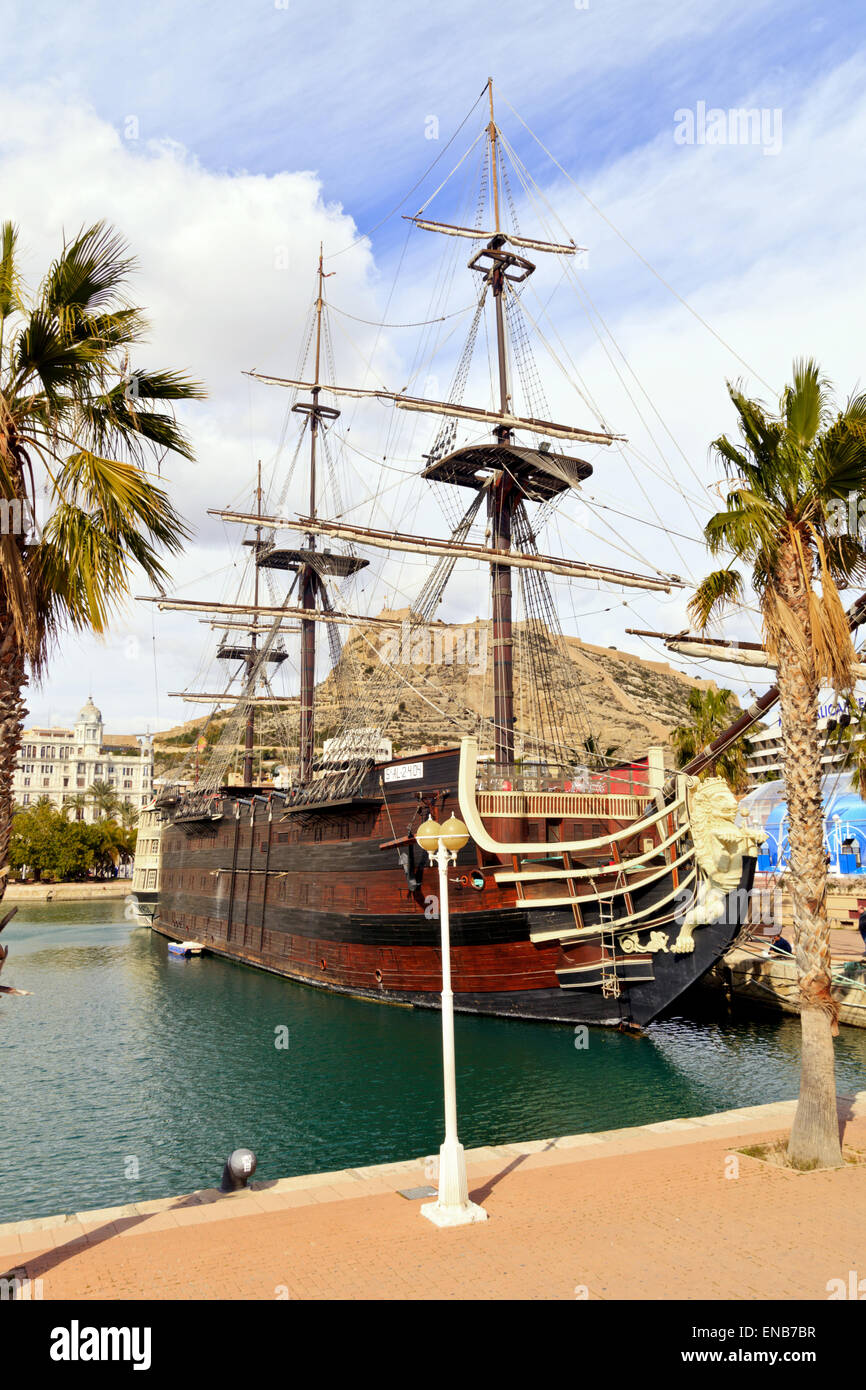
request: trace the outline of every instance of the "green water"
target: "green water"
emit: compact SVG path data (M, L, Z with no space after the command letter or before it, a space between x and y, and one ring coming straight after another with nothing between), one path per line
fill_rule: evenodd
M20 912L3 935L11 950L3 982L32 990L32 997L0 1001L3 1142L0 1151L0 1221L171 1195L218 1183L226 1153L238 1145L253 1147L264 1179L435 1153L442 1138L440 1016L341 998L208 957L187 961L168 956L166 940L125 919L123 904L55 904ZM680 1018L653 1025L643 1039L592 1029L587 1050L578 1050L570 1027L457 1016L456 1035L461 1140L468 1146L604 1129L792 1097L797 1089L799 1025L797 1020L702 1022ZM843 1029L837 1046L840 1090L866 1089L866 1031ZM288 1029L288 1049L275 1047L281 1029Z

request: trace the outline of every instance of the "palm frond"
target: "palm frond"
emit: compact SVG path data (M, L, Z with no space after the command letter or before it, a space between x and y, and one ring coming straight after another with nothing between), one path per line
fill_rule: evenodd
M866 396L854 397L823 433L814 450L814 488L820 497L846 499L866 493Z
M18 649L38 675L54 641L65 627L103 632L113 610L128 594L132 573L139 568L153 581L161 582L168 576L160 556L179 551L191 532L148 467L167 450L192 459L192 444L173 414L178 402L204 398L204 388L182 372L161 369L128 373L129 348L143 340L148 327L144 312L127 300L127 280L134 263L122 238L103 221L82 229L62 250L42 281L34 307L26 309L14 273L15 230L8 224L0 230L0 346L7 308L23 312L2 354L3 378L0 387L0 500L21 501L34 490L33 464L40 465L50 491L51 513L40 536L0 535L0 600L12 618Z
M37 377L48 400L55 409L59 403L61 392L89 374L98 353L91 343L69 341L59 330L57 322L42 309L38 308L29 315L27 321L15 337L12 347L13 380L10 387L18 394L31 377Z
M717 611L727 604L741 602L743 597L743 585L742 576L736 571L728 568L711 572L698 584L687 608L690 617L700 631L704 631Z
M784 514L775 499L743 487L730 492L725 509L714 514L706 524L704 534L711 554L718 554L726 549L745 558L754 559L759 550L765 550L772 547L780 526L784 520Z
M205 398L206 392L202 385L182 373L133 373L128 380L119 381L106 392L78 403L79 439L95 452L107 455L128 452L141 464L147 456L148 448L171 451L191 460L194 455L188 437L173 416L152 408L155 402Z
M62 324L73 323L81 313L92 311L119 297L129 275L136 263L122 238L104 220L80 231L51 266L40 288L40 302L47 313L56 316Z
M785 389L782 398L782 413L785 419L787 430L801 449L810 446L819 430L827 421L827 400L830 387L829 381L822 376L817 361L810 359L795 359L793 366L792 384Z
M828 563L824 544L820 536L816 536L821 584L821 596L810 589L810 616L815 666L818 678L827 682L838 694L850 690L853 684L852 667L855 655L849 623Z
M113 536L122 538L147 532L169 550L178 550L190 533L185 523L175 511L165 491L135 465L113 458L105 458L86 450L79 450L68 458L56 478L54 493L65 501L85 510L97 513L101 522Z
M739 418L739 428L760 472L767 464L772 464L783 428L780 422L772 419L763 404L746 396L740 388L728 382L728 392Z
M862 540L855 534L822 534L827 567L838 585L866 584L866 551Z
M719 734L730 725L741 711L738 700L730 689L710 687L704 690L697 688L690 689L687 700L691 721L673 729L670 735L678 767L684 767ZM743 740L739 740L715 760L712 768L724 777L735 792L743 790L747 780Z
M22 303L15 255L18 235L17 227L10 221L5 221L0 228L0 322L22 308Z
M133 395L135 399L153 401L201 400L206 398L206 390L202 384L182 372L162 370L134 371L132 378L134 385Z

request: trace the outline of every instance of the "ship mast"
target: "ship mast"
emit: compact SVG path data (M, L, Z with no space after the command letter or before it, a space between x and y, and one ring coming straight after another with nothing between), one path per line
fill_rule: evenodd
M514 728L512 583L510 566L496 563L491 566L494 687L494 733L495 761L497 765L511 765L514 760ZM505 470L498 470L488 493L488 510L492 548L510 552L512 542L513 480ZM490 281L495 306L500 402L501 415L508 416L510 409L507 343L503 299L505 262L498 258L493 267ZM487 250L499 252L501 241L497 139L493 100L493 77L488 79L490 120L488 128L494 208L494 235ZM501 444L506 445L512 440L512 431L505 425L495 427L494 433Z
M255 706L251 701L246 719L243 773L243 783L246 788L253 785L253 761L255 730ZM247 679L251 677L256 663L257 653L258 616L251 628L250 637L250 647L247 659ZM259 459L257 468L256 508L257 516L261 518L262 510L261 463ZM256 562L254 569L254 610L257 616L259 601L259 570ZM261 524L256 526L254 554L257 563L261 546Z
M302 785L312 780L314 756L315 728L315 696L316 626L315 621L305 618L301 622L301 666L299 744L299 777ZM321 357L321 338L324 277L322 247L320 243L317 286L315 362L314 381L311 392L314 401L309 410L310 422L310 481L309 512L311 520L315 520L317 514L316 481L318 432L321 409L319 404ZM301 608L308 610L315 610L319 576L309 561L300 568L299 581ZM310 533L307 538L309 550L314 550L316 545L315 533Z
M466 376L456 379L448 400L437 400L385 388L337 383L322 373L322 349L328 342L322 246L319 253L314 311L315 359L311 379L281 377L253 370L250 377L307 395L290 409L310 417L310 482L308 515L296 517L213 509L224 520L266 531L299 531L300 548L264 546L257 562L263 567L297 572L299 607L259 605L256 593L254 629L264 614L278 622L300 618L301 651L299 771L305 799L329 794L329 779L314 782L316 623L369 622L332 606L324 576L348 577L369 563L353 554L328 549L333 542L434 556L444 571L440 591L456 559L472 559L490 567L493 640L493 735L495 764L504 769L515 758L515 704L513 654L513 569L518 569L533 614L541 622L551 606L544 573L590 582L668 592L685 581L665 573L637 574L594 563L540 553L525 510L526 502L547 505L591 475L593 466L550 440L607 447L621 438L602 427L592 429L515 412L510 375L509 320L518 287L537 269L525 251L568 257L581 251L574 241L554 242L524 235L504 217L502 194L507 191L507 145L496 122L492 77L486 85L490 117L474 143L486 134L491 193L487 230L481 230L482 206L473 228L434 220L424 213L431 199L409 220L419 228L476 243L466 266L484 280L464 357L468 366L488 291L492 293L498 370L498 403L475 404L462 400ZM444 417L421 477L487 495L487 533L483 545L469 541L468 531L481 499L472 504L450 539L380 530L318 515L317 476L319 441L326 448L328 428L341 412L321 402L332 397L377 401L399 410ZM540 647L530 663L530 676L543 691L552 747L560 746L549 656ZM225 613L234 629L246 627L249 609L240 603L216 605L159 596L152 599L161 607ZM457 421L465 422L487 438L456 444ZM372 620L380 626L394 620Z

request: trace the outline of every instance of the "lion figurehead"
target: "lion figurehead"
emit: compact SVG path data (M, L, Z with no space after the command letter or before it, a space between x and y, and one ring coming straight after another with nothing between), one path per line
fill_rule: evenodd
M713 835L720 829L727 830L733 826L737 810L737 800L722 777L714 776L696 782L690 790L688 801L690 825L696 858L700 866L714 862Z
M761 833L736 824L738 805L736 798L724 779L714 776L691 784L688 800L690 826L697 864L704 876L712 880L735 878L739 873L742 853L754 853L757 840L763 838Z

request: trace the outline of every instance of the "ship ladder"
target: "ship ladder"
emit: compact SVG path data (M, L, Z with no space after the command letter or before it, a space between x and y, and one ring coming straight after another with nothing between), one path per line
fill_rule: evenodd
M614 904L614 894L624 886L625 877L621 869L617 875L613 891L603 898L596 888L600 936L602 951L601 974L601 992L605 998L619 998L622 992L616 965L616 937L613 925L615 919Z

